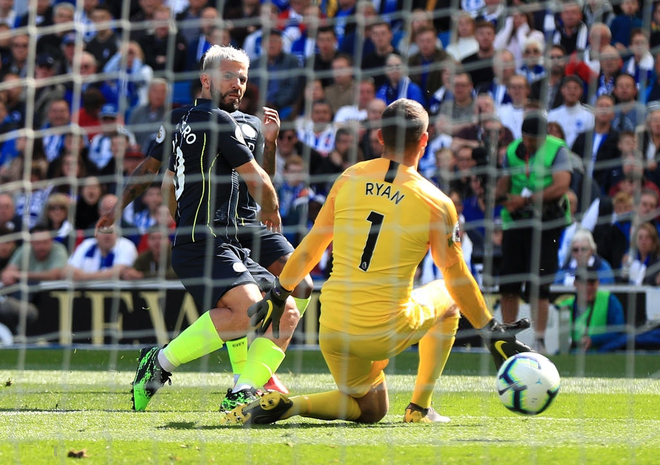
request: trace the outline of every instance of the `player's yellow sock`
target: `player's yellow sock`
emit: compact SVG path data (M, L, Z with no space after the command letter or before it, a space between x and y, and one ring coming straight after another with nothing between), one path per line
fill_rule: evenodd
M412 402L423 408L429 408L431 405L431 400L436 381L441 375L454 343L459 319L459 314L446 318L434 326L429 331L419 342L419 361L418 372L412 398Z
M225 342L227 349L234 376L236 379L242 373L248 356L248 340L246 335L245 337Z
M332 420L336 419L356 421L361 415L361 410L357 401L352 397L340 391L336 390L316 394L292 397L290 399L294 404L288 411L284 413L281 419L285 419L290 417L296 415L325 420Z
M251 344L248 349L247 358L243 371L236 384L235 389L240 390L246 385L258 388L262 387L271 377L276 371L285 357L284 351L269 339L262 337L257 337Z
M162 352L168 361L175 367L179 366L213 352L219 349L223 346L223 342L219 336L208 311L206 312L165 347Z
M305 298L301 298L293 297L296 306L299 311L301 319L305 312L311 300L311 294L309 297Z

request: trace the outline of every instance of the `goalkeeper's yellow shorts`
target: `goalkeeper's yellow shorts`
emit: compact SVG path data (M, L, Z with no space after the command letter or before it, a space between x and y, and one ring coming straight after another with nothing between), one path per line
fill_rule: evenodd
M321 324L319 335L320 348L331 373L338 387L342 392L357 398L363 397L374 387L382 383L386 379L383 371L392 357L420 341L425 334L451 310L455 308L455 304L445 287L443 281L434 281L414 291L409 304L387 327L374 327L361 334L351 334L331 329Z

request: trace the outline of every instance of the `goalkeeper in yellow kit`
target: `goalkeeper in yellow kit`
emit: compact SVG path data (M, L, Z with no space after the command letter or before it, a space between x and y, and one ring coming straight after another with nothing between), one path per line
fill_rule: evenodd
M449 420L433 410L431 400L435 383L441 374L454 342L460 311L481 334L499 366L509 356L530 349L515 339L514 333L530 324L523 320L506 327L494 321L479 289L464 261L460 244L458 218L452 201L417 172L416 167L428 141L428 115L420 103L400 98L388 106L383 115L379 138L385 147L382 158L356 164L345 171L334 185L310 232L294 252L271 291L249 310L253 325L263 332L272 322L274 334L279 333L279 320L287 296L320 259L329 244L333 241L333 271L321 291L320 347L338 389L330 392L289 398L278 392L271 392L255 402L237 407L224 418L225 423L266 424L298 415L326 420L341 419L365 423L376 423L385 416L389 406L384 370L389 359L414 344L419 343L419 368L411 401L404 415L405 422L440 422ZM441 269L445 280L433 282L413 291L413 274L430 247L435 264Z

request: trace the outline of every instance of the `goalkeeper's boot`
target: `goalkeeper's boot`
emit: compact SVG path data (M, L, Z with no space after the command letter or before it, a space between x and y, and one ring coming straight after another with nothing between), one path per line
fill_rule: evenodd
M224 413L228 413L240 406L248 404L254 401L258 400L258 391L254 388L245 389L235 392L230 388L227 393L220 406L220 412Z
M406 409L404 416L404 423L446 423L450 422L450 418L439 414L431 407L427 408L423 408L411 402Z
M261 425L270 424L280 420L283 415L293 406L293 402L285 395L277 391L273 391L266 394L259 399L249 404L239 406L228 413L223 421L226 424Z
M170 373L161 368L157 358L160 347L153 347L151 348L143 348L138 359L138 365L135 377L132 383L132 409L138 411L144 411L156 391L160 388L167 382L171 385Z
M276 374L273 374L272 376L264 386L264 388L267 392L276 391L286 395L288 395L289 391Z

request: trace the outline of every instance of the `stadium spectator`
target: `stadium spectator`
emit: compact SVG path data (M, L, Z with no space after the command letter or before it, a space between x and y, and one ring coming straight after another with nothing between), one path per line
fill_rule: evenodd
M46 177L48 162L43 158L39 156L35 149L32 159L28 158L31 163L28 168L30 174L29 183L26 187L22 187L16 192L14 200L15 200L16 214L27 222L28 229L34 227L39 219L49 193Z
M372 23L370 31L370 37L374 44L374 51L362 57L361 70L368 76L373 77L376 89L380 89L387 81L387 77L384 72L386 59L391 54L396 52L392 43L393 35L390 24L382 21Z
M296 57L283 51L282 31L273 29L265 41L266 52L253 67L265 70L267 78L258 77L252 81L265 95L266 106L277 109L283 121L293 114L295 101L299 98L302 68Z
M621 164L615 167L610 169L606 183L610 187L608 193L610 197L614 197L618 192L623 191L634 196L639 194L643 188L648 188L654 190L660 196L660 187L652 180L657 179L657 162L653 159L651 165L653 169L649 169L649 165L645 162L642 154L638 147L637 138L633 132L620 132L618 146L621 157Z
M429 56L435 49L443 51L441 59L445 59L446 53L444 52L442 43L434 26L432 13L422 8L415 8L406 22L406 28L402 30L400 39L397 41L396 36L394 39L397 51L407 60L420 53L420 44L418 38L421 32L431 30L433 33L433 37L426 37L423 41L426 45L427 52L424 55Z
M71 3L65 2L57 3L53 8L53 24L63 28L58 29L51 33L42 35L38 40L36 46L36 50L37 54L44 54L52 57L57 61L61 62L63 58L61 45L65 36L74 31L74 22L75 8Z
M137 234L142 235L146 234L151 227L157 225L158 221L160 208L163 204L163 196L161 192L160 185L151 185L142 195L142 202L146 208L134 213L132 226L137 230Z
M447 54L437 43L437 31L433 28L420 28L417 32L415 42L419 51L411 55L410 54L407 62L408 66L410 80L422 89L424 98L424 102L428 102L432 95L443 85L442 74L442 69L435 65L447 59Z
M188 0L187 5L184 10L177 14L175 18L178 29L183 36L187 45L191 44L193 40L197 38L199 34L201 16L201 12L208 6L208 0ZM230 2L226 2L226 7L230 6ZM229 16L225 15L228 20Z
M601 23L596 23L591 26L589 33L589 44L584 53L583 60L586 65L590 68L593 73L598 74L600 73L600 56L604 47L608 46L610 44L612 35L608 25Z
M455 135L462 129L473 124L473 119L475 112L475 99L473 96L473 83L468 73L460 71L453 76L452 86L453 100L444 102L440 107L439 114L448 118L451 123L450 134Z
M316 48L319 50L306 60L308 64L311 61L315 79L320 79L324 88L333 84L333 78L332 69L334 59L338 56L337 43L337 39L335 31L331 26L322 26L318 28L316 36Z
M22 218L16 214L15 202L13 196L6 192L0 192L0 227L11 233L19 233L23 230L22 225Z
M0 24L5 24L10 28L14 28L17 18L17 16L14 7L14 0L4 0L0 2Z
M87 230L95 225L99 217L99 203L104 191L102 186L97 177L93 176L89 176L80 180L79 194L76 202L74 226L76 230Z
M570 243L569 250L570 254L563 263L559 263L560 267L554 280L555 284L561 284L569 286L573 284L579 271L588 267L593 269L602 284L614 284L615 282L613 271L609 263L597 254L597 246L590 231L589 230L580 228L574 234Z
M157 78L153 78L149 84L148 91L148 102L144 105L136 107L131 113L129 120L129 128L134 135L137 145L143 152L147 149L150 142L154 139L165 116L166 108L169 92L169 87L168 83L165 79Z
M309 171L303 159L297 155L291 155L286 159L283 175L283 182L277 190L280 204L280 215L282 219L283 234L294 247L297 246L307 233L309 202L315 195L314 191L308 186L309 178Z
M463 68L470 74L471 80L476 88L483 87L488 87L495 77L493 69L493 65L496 52L494 45L495 35L495 26L490 21L479 21L476 26L475 37L479 45L479 49L475 54L468 56L462 60Z
M337 55L332 62L332 70L333 84L324 88L325 98L331 106L333 114L336 114L339 109L344 106L351 105L355 100L355 96L357 92L357 85L354 80L353 75L352 59L345 55Z
M51 197L55 193L63 194L73 202L77 201L78 180L86 177L87 171L83 157L84 148L82 145L82 137L70 134L68 134L65 140L65 150L62 156L61 156L48 166L48 179L51 181L48 188L51 193Z
M654 62L654 58L649 49L649 33L641 29L634 29L631 33L631 40L630 49L632 56L624 63L623 70L626 73L634 77L637 89L641 91L649 88L653 82ZM642 100L645 103L645 94Z
M34 16L34 24L38 27L44 27L53 25L53 7L51 6L52 0L37 0L34 5L34 9L29 9L26 14L21 17L17 20L16 27L19 28L27 26L31 23L31 16Z
M188 71L198 71L200 61L205 52L213 45L214 39L213 35L218 23L218 11L214 8L210 6L203 9L200 15L200 26L196 38L187 44L187 60L185 69Z
M263 38L271 29L277 27L277 18L279 14L279 10L275 4L267 3L260 7L261 17L260 15L258 27L255 31L246 36L242 47L250 58L251 62L256 62L263 52ZM283 50L291 50L291 40L287 37L283 35ZM233 27L232 31L237 29ZM314 48L312 48L312 54Z
M352 102L339 108L335 113L333 120L336 125L350 124L353 122L364 122L367 118L367 108L369 103L374 100L376 91L373 80L372 78L366 77L358 83L358 95L357 104L352 103Z
M621 52L628 52L628 46L630 45L631 33L633 29L641 28L643 24L641 19L637 15L639 4L637 0L622 0L620 6L622 14L617 15L611 22L610 27L612 34L612 44Z
M0 91L0 99L5 105L7 114L3 123L22 128L25 124L26 106L26 102L23 96L23 87L24 83L18 75L13 73L8 73L3 76L2 81L7 87L2 91Z
M423 90L408 77L408 71L403 62L403 58L399 54L392 53L386 58L385 67L385 72L387 79L386 83L377 90L376 97L384 101L389 104L400 98L406 98L416 101L425 107L426 101Z
M10 230L5 227L0 226L0 273L5 269L11 258L16 249L16 241L14 233ZM1 215L2 203L2 199L0 196L0 213Z
M125 269L132 266L137 256L136 246L128 239L118 236L116 231L99 234L95 237L86 239L76 247L61 275L61 279L70 279L75 282L82 281L108 281L117 280Z
M637 285L650 285L655 286L660 285L660 240L657 229L652 223L643 223L635 227L633 238L633 243L630 251L623 258L623 267L622 271L624 280L628 274L626 283Z
M545 49L544 42L531 38L523 42L522 61L517 73L525 76L530 84L531 84L542 79L546 76L546 70L543 59Z
M484 0L484 6L480 9L479 13L476 17L476 22L484 21L492 23L496 31L501 30L504 26L504 22L507 17L506 3L502 0Z
M91 18L94 24L95 36L85 45L85 51L91 53L95 58L99 69L103 69L108 60L118 52L120 39L111 26L111 22L113 17L109 9L106 5L102 4L96 6L91 14Z
M363 155L356 142L356 135L348 128L338 128L334 139L334 145L332 149L324 159L322 159L317 169L312 173L317 181L313 182L312 186L314 191L319 194L326 195L329 191L337 177L347 168L364 159Z
M588 26L582 21L583 16L579 1L574 0L567 0L560 6L561 10L560 16L561 20L561 27L558 27L553 36L553 43L563 45L567 55L571 55L575 52L585 50L587 46L588 34Z
M616 131L635 131L638 125L643 124L646 117L646 106L637 101L638 91L636 86L634 77L626 73L622 73L615 78L615 84L613 94L617 101L615 116L612 126Z
M108 103L116 103L118 107L129 111L136 106L147 103L148 85L152 78L153 74L153 69L144 63L144 54L142 49L137 42L130 42L127 44L122 44L119 51L107 62L103 69L103 73L111 73L117 77L106 81L114 94L112 99L106 99Z
M511 52L515 60L516 68L520 68L523 63L523 53L526 42L532 40L542 44L546 41L543 33L535 29L534 25L533 14L515 8L509 11L503 25L496 35L494 42L494 46L496 50L501 50L506 49Z
M8 73L11 73L23 78L27 77L27 61L29 50L29 46L30 36L27 34L17 34L11 38L11 58L9 62L2 64L2 77Z
M632 220L634 212L634 204L632 195L623 191L618 193L612 198L613 212L611 223L599 224L594 228L593 235L598 247L598 255L607 261L615 272L617 283L622 280L621 274L623 258L630 248L630 240Z
M438 64L440 70L441 82L441 86L433 92L429 99L427 108L430 115L434 116L438 114L442 105L446 102L452 101L454 97L452 91L452 80L459 64L450 59L448 59L443 62Z
M179 278L174 271L171 264L171 242L165 230L159 226L152 226L147 233L147 250L139 254L135 260L133 266L124 268L120 273L120 278L124 280L157 279L175 280Z
M651 49L655 50L658 45L660 45L660 2L655 2L653 6L653 10L651 22L651 35L649 40Z
M144 63L152 68L157 75L164 76L163 71L177 73L186 70L187 45L183 36L173 28L174 26L171 20L171 10L167 7L162 6L154 12L153 26L153 30L146 33L139 38L138 43L143 51L148 51L145 55Z
M154 20L154 16L159 7L163 4L163 0L138 0L138 7L135 11L130 11L130 15L129 19L131 24L130 33L130 41L136 41L144 35L150 29L151 25ZM122 12L120 10L119 14L115 13L114 15L117 19L121 17Z
M352 31L346 32L341 42L338 43L338 50L342 53L352 56L356 56L360 51L355 48L362 43L361 56L364 57L374 52L375 48L375 44L371 37L372 26L382 21L374 4L371 0L357 0L355 16L356 27Z
M600 58L600 73L594 80L593 76L589 81L589 85L592 86L594 81L596 82L596 90L590 102L596 101L594 99L603 94L612 94L614 90L615 80L622 70L622 62L621 57L617 49L612 46L606 46L602 48ZM570 74L567 68L567 74Z
M588 0L584 2L583 15L583 20L591 30L595 23L599 22L609 26L615 15L613 9L612 4L607 0Z
M82 106L78 112L72 116L72 121L77 123L79 127L85 131L87 137L85 143L87 143L101 131L101 120L99 115L105 103L105 98L99 88L89 85L82 95Z
M315 15L317 19L323 17L320 8L310 9L313 6L311 0L292 0L281 12L278 16L277 26L282 31L284 36L286 36L294 43L307 38L308 29L311 29L312 34L311 39L316 38L317 25L312 23L309 17L305 17L306 13L313 16ZM304 57L305 53L301 51L299 56Z
M492 82L478 86L476 92L478 94L486 92L493 97L496 108L506 104L511 103L511 97L507 89L510 78L516 74L516 66L513 54L507 50L500 50L495 53L493 64L493 72L494 78Z
M531 90L530 97L543 103L543 107L548 110L555 109L563 104L563 96L561 90L561 86L565 75L566 61L566 53L562 46L558 45L553 45L549 53L549 65L546 67L549 71L544 78L534 82L531 86Z
M12 28L7 25L7 24L0 22L0 63L4 69L11 60L12 56L11 44L12 40ZM0 76L2 73L2 69L0 69Z
M646 124L641 134L641 144L640 148L642 152L642 157L649 168L654 168L660 159L660 107L650 107L649 113L646 119Z
M69 212L72 202L71 198L64 194L56 192L49 196L44 206L44 210L41 218L38 224L44 226L50 233L54 241L63 245L66 250L72 250L75 243L76 235L73 225L69 220Z
M43 281L60 280L61 273L66 264L68 256L66 248L60 243L54 240L48 227L37 225L31 229L29 242L22 244L13 254L9 263L2 272L0 278L4 286L10 286L23 281L33 284Z
M580 100L583 94L584 89L584 85L582 81L579 77L571 75L565 77L561 87L561 92L564 100L564 104L552 110L548 113L548 121L559 123L566 134L566 143L570 148L580 133L592 130L594 126L594 114L584 106Z
M572 146L572 152L582 156L589 177L593 177L602 188L608 188L605 183L608 170L612 168L609 164L619 157L618 141L620 133L612 128L615 104L614 98L605 93L596 100L594 112L594 129L578 134Z
M356 16L357 10L357 0L342 0L337 2L337 7L335 13L327 15L334 20L333 22L338 44L342 44L346 37L351 37L357 26Z
M502 314L505 322L514 321L517 317L522 281L520 273L532 272L532 276L540 278L539 285L527 283L526 292L539 297L532 309L537 350L545 351L545 332L547 324L549 299L549 287L557 269L557 253L561 234L569 219L565 197L570 184L572 168L568 149L563 141L546 134L547 122L538 112L531 112L525 118L522 128L523 137L514 141L508 148L503 168L505 173L497 180L496 200L503 205L502 216L503 228L502 257L500 272L500 283ZM540 246L533 246L535 229L542 226ZM530 225L527 221L531 218L540 218L540 222Z
M511 98L510 103L500 105L497 109L497 115L503 125L511 131L514 139L520 138L522 135L521 131L524 114L525 105L527 104L530 91L529 84L525 76L519 75L514 75L508 79L507 91Z
M453 59L460 62L465 58L478 52L479 50L479 43L475 37L476 23L473 17L467 12L460 11L458 15L457 25L455 29L456 36L452 38L451 42L445 49L447 53L453 57Z
M304 118L302 126L297 129L298 139L308 146L320 153L323 157L327 156L334 147L335 135L335 129L332 123L333 117L332 111L328 102L324 100L317 100L312 103L310 119Z
M40 128L43 130L54 129L53 133L49 130L43 139L43 146L47 161L50 163L62 155L64 147L65 132L64 128L70 125L70 112L69 105L65 99L54 99L51 103L48 110L46 123Z
M565 308L570 311L570 323L571 347L583 351L595 351L610 342L619 338L623 333L623 328L625 321L622 305L616 296L609 291L599 289L600 280L598 270L595 266L589 266L579 270L575 280L576 295L563 300L556 304L559 309Z
M88 160L97 172L103 171L108 165L113 158L113 154L111 148L112 138L118 130L119 126L117 123L118 114L116 105L110 103L103 106L99 112L99 116L101 123L101 132L93 137L90 142L88 156ZM114 167L112 167L112 174L114 174Z
M32 128L38 128L42 126L51 102L55 100L64 98L66 93L66 88L62 83L54 84L47 81L56 74L56 65L55 61L51 56L42 54L38 56L35 62L35 78L37 81L35 87L34 114Z

